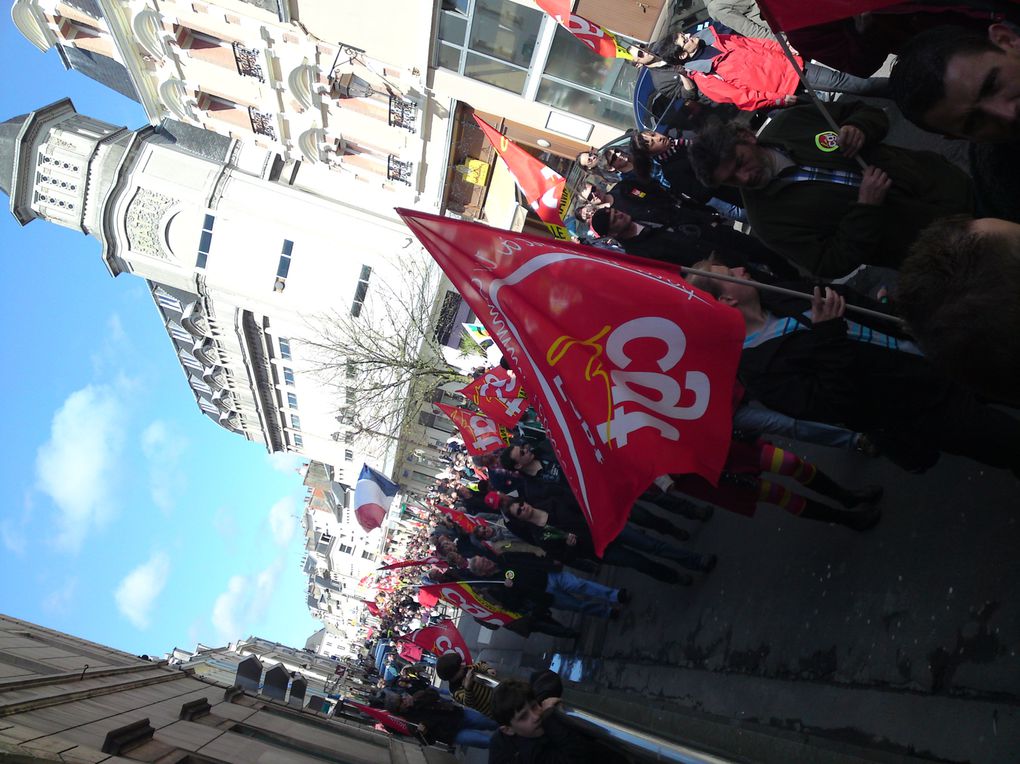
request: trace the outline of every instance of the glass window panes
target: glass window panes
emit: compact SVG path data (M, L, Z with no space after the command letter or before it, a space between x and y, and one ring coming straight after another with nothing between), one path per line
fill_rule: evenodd
M293 429L301 429L300 419L298 415L294 414L290 414L291 425Z
M543 78L536 97L537 101L581 117L585 117L624 129L633 126L633 109L629 103L613 99L548 79Z
M286 385L295 385L295 378L293 370L287 367L283 367L283 374Z
M291 350L289 340L282 337L278 339L281 357L288 360L291 359Z
M444 68L456 71L460 71L461 54L461 50L445 44L438 45L438 66Z
M464 69L464 74L469 77L506 90L517 93L523 92L527 75L527 70L514 67L494 59L468 52Z
M502 0L476 0L469 38L468 48L523 67L529 66L535 46L543 14L537 10Z
M575 84L630 101L632 97L638 74L640 70L622 59L611 59L600 56L579 45L577 40L561 26L557 25L544 74L569 83Z
M440 16L439 31L439 36L440 40L451 42L458 45L463 45L465 39L467 28L467 23L466 16L445 10Z
M296 395L288 392L287 395L288 404L290 408L298 408L298 405Z

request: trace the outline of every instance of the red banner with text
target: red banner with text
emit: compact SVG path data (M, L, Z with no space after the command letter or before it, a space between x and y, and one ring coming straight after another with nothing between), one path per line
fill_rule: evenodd
M431 585L421 587L421 591L429 595L435 596L451 604L472 616L487 623L499 626L504 626L520 619L523 615L507 609L482 594L480 590L469 584L456 582ZM500 586L500 582L494 582L493 586Z
M660 474L692 472L716 483L728 452L732 427L732 392L745 329L740 313L687 284L672 267L653 261L408 210L398 211L496 340L546 427L561 466L586 517L599 553L625 525L633 502Z
M482 412L497 422L507 427L514 427L524 414L528 406L526 395L518 380L505 369L498 366L486 372L463 388L459 392L478 407Z
M510 442L512 434L507 428L500 425L491 418L462 408L453 407L445 404L435 404L458 427L469 454L474 455L479 455L503 448Z
M619 58L631 60L632 56L614 34L605 28L583 17L570 12L571 6L570 0L536 0L539 7L554 19L577 39L597 55L608 58Z
M452 652L458 654L466 665L472 662L470 652L463 637L452 620L447 619L435 625L418 629L407 635L398 638L412 643L426 651L438 656Z

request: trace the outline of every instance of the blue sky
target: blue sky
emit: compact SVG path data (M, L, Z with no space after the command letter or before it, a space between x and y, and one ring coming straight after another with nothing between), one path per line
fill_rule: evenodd
M2 285L6 319L2 324L3 397L11 404L4 418L0 528L0 611L133 653L161 654L174 646L193 648L197 640L213 645L253 634L299 647L321 625L310 617L305 602L306 578L299 568L303 545L299 522L304 492L293 458L271 459L262 447L218 427L198 411L142 279L126 274L112 279L101 260L99 242L76 232L37 220L22 229L8 212L4 195L0 234L6 277ZM42 54L19 35L6 12L0 19L0 69L6 73L0 96L0 122L63 97L71 97L80 113L132 129L146 124L142 107L76 73L64 70L55 52Z

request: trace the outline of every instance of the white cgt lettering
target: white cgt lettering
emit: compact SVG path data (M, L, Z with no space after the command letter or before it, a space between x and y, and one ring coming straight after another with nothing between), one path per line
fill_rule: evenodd
M665 419L688 420L700 418L707 409L710 397L710 381L703 372L692 371L685 374L683 386L668 374L651 371L627 371L633 360L626 352L627 343L640 339L655 339L663 344L663 351L655 361L661 372L669 372L681 361L686 349L686 339L683 331L675 322L661 317L643 317L626 322L611 333L606 342L606 358L619 368L609 372L612 382L613 414L609 422L598 426L599 434L604 442L614 441L618 446L627 446L630 434L644 427L655 428L665 439L679 440L679 431ZM694 399L690 406L678 406L685 390L694 392ZM645 410L625 410L628 403L637 405ZM658 397L651 397L638 387L655 392Z

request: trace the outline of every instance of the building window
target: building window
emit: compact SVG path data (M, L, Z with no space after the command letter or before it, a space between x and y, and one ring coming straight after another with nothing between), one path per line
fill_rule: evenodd
M210 250L213 226L215 218L211 215L206 214L204 218L203 227L199 245L196 267L201 268L205 268Z
M583 46L564 28L537 10L501 0L452 0L444 3L439 18L435 65L585 118L624 128L633 126L632 95L639 71L622 59L603 58ZM533 56L534 52L548 48L548 57ZM628 38L620 38L623 46L633 42Z
M287 398L289 407L294 409L298 408L298 405L296 395L293 393L287 392Z
M291 360L292 358L289 339L280 337L278 341L281 357L286 360Z
M345 365L345 374L346 378L350 379L355 377L356 373L356 365L354 361L348 360Z
M344 433L343 439L345 444L353 444L354 438L353 432L349 431Z
M196 372L203 373L205 369L204 365L193 356L192 353L186 350L180 350L178 355L183 365Z
M166 325L168 331L173 338L190 345L194 343L194 337L178 323L174 321L168 321Z
M345 544L339 544L339 551L344 554L351 554L353 551L353 546L343 545Z
M165 308L173 310L179 313L183 311L179 300L160 287L156 287L153 292L159 305Z
M292 413L290 415L291 427L296 430L300 430L301 428L300 419L298 415Z
M283 367L283 374L284 380L286 385L295 386L295 377L294 372L291 368L287 367Z
M411 132L415 132L417 128L417 106L413 101L391 94L389 98L389 125L399 127L407 130Z
M359 316L364 303L372 270L371 266L363 265L357 286L351 310L351 315L355 317Z
M354 454L352 450L348 449L346 450L345 451L345 461L352 462L354 459Z
M375 555L370 551L366 550L362 552L362 558L368 560L375 560Z
M238 72L241 76L251 77L261 82L265 82L265 78L263 72L259 59L258 52L254 49L246 47L239 42L234 42L232 47Z
M294 446L303 447L303 439L302 435L298 434L293 434L292 438Z
M413 162L402 160L393 155L389 155L387 161L387 180L399 182L411 186L413 174Z
M291 259L293 247L293 242L289 240L284 240L279 261L274 288L275 292L282 292L286 285L286 281L291 263Z
M277 137L272 115L260 111L256 108L252 106L248 110L253 132L270 138L275 141Z
M523 94L544 13L537 10L501 0L455 0L451 3L445 3L439 22L439 43L436 47L437 65L518 94Z

